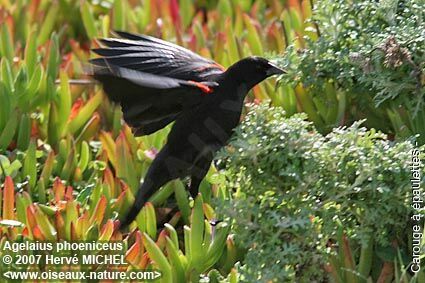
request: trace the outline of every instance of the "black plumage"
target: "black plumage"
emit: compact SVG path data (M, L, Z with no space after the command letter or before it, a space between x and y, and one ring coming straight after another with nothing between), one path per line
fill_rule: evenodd
M104 90L110 99L121 103L124 119L132 128L136 136L151 134L171 123L175 122L168 136L167 141L152 163L137 193L134 204L122 222L120 227L125 227L133 221L142 207L151 195L170 180L190 176L191 182L189 190L193 197L197 194L200 183L206 174L216 151L226 144L239 122L245 96L252 87L271 75L282 74L282 70L261 57L248 57L237 62L226 70L214 61L206 59L182 47L153 37L122 32L116 32L120 38L109 38L99 40L106 47L92 50L101 56L90 61L94 66L93 77L103 84Z

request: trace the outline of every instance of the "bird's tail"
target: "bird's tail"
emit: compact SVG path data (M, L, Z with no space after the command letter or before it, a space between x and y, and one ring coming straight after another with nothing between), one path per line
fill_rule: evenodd
M126 215L122 220L120 225L120 229L122 229L128 226L135 219L142 208L149 198L159 187L154 186L154 183L147 180L140 186L137 192L135 200L132 206Z
M162 159L157 157L149 168L144 181L137 191L136 197L133 205L130 209L126 215L122 220L120 225L120 229L127 227L136 217L144 205L155 192L166 183L172 179L173 179L169 174L168 170L164 166Z

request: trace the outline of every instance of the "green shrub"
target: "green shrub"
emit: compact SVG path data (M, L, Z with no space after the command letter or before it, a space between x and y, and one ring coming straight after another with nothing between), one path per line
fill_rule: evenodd
M338 98L346 108L343 119L336 122L349 123L359 119L367 118L366 125L403 138L419 133L422 134L418 141L425 144L425 89L424 85L425 63L425 2L421 0L404 1L400 0L376 1L359 0L353 1L349 0L339 1L322 0L317 1L312 20L320 32L320 38L316 41L306 38L306 49L289 48L281 62L291 71L281 82L300 84L322 99L322 104L332 107L327 99L329 83L336 87Z
M225 174L228 187L234 188L233 200L228 204L223 204L226 216L234 219L233 225L237 244L248 251L240 271L247 282L287 281L306 282L323 282L327 276L325 270L334 271L344 280L339 282L355 282L347 279L355 273L345 274L346 270L352 269L367 278L374 263L379 271L383 261L394 261L398 251L404 260L411 250L407 246L407 235L411 229L409 219L413 211L410 205L412 192L410 182L411 173L409 166L413 144L408 141L397 143L388 141L385 135L372 129L368 132L358 121L349 127L337 128L325 137L317 132L302 113L286 119L281 108L273 108L263 105L254 107L237 130L229 148L221 157L226 166ZM348 243L346 249L342 249L344 243ZM400 248L394 251L394 243ZM374 251L364 248L372 246ZM355 258L353 264L350 254Z

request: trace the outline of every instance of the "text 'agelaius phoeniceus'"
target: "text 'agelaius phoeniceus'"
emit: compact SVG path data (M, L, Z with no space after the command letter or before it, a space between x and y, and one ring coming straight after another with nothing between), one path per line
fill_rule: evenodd
M269 76L285 72L262 57L248 57L237 62L226 70L214 61L206 59L182 47L153 37L122 32L115 32L122 38L109 38L99 40L106 47L92 50L102 57L90 60L94 66L93 77L103 84L104 90L110 99L121 104L125 120L132 128L136 136L147 135L155 132L172 122L175 122L168 136L167 142L153 161L138 191L133 205L121 223L121 228L131 224L149 197L162 186L171 180L191 176L191 181L189 191L193 197L197 194L200 183L206 174L216 151L225 145L239 122L245 96L251 88Z

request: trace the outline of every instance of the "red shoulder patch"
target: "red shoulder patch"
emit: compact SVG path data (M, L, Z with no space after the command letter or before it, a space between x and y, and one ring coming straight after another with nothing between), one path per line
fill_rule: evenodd
M202 83L194 81L188 81L191 83L195 86L199 88L203 93L208 94L213 93L213 89L210 87Z

